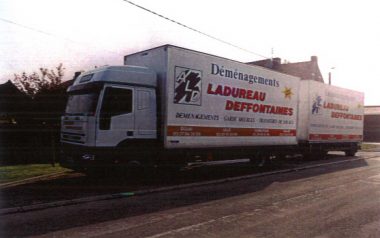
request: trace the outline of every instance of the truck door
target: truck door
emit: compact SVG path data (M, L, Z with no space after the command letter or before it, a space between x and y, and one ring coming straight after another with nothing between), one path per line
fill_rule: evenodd
M133 87L126 87L108 86L104 89L97 126L98 128L96 136L96 146L116 146L121 141L128 138L135 138L135 126L134 89Z
M156 118L157 118L156 113L156 102L155 89L149 88L136 88L135 93L136 102L135 117L135 124L136 138L155 139L157 138L156 127L157 127Z

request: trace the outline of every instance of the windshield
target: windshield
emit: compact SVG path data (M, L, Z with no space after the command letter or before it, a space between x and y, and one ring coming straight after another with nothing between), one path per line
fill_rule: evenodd
M98 99L98 93L92 92L93 93L89 93L79 94L69 95L67 104L66 109L66 113L69 114L90 114L94 115L96 110L96 107Z

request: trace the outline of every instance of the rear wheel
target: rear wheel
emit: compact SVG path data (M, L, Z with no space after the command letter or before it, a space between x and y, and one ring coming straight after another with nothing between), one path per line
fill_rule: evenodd
M263 167L267 166L270 162L270 157L267 155L263 153L257 153L253 155L254 156L250 158L250 164L254 167L262 168Z
M355 155L357 151L358 150L348 150L346 151L345 152L345 156L355 156Z

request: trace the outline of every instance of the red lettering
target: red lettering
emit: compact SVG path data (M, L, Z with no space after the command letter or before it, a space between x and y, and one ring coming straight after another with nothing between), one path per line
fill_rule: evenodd
M225 110L232 110L233 108L233 102L229 100L228 101L227 99L226 104Z
M277 107L277 111L276 109L277 113L278 114L285 115L284 111L287 109L284 107Z
M210 94L214 94L216 93L212 91L212 84L209 84L208 86L207 93Z
M261 108L259 104L254 104L253 106L253 110L252 108L253 112L258 112L260 109Z
M215 94L218 95L223 95L223 90L222 92L223 87L220 85L218 85L215 91Z
M323 107L327 109L337 110L344 111L348 111L349 109L350 108L346 105L338 104L339 103L334 103L324 102Z
M246 110L244 111L248 111L248 105L252 104L250 103L242 102L241 109L241 111Z
M259 99L260 101L264 101L266 97L266 93L264 92L260 92L260 96Z
M265 101L266 97L266 93L264 92L255 91L249 90L242 88L238 88L220 85L214 85L210 83L209 83L207 87L207 94L213 95L217 95L236 98L248 99L250 100Z
M337 112L331 112L331 117L334 118L338 118L352 120L362 120L362 116L361 115L357 115L345 113Z
M274 114L276 113L275 108L274 106L270 106L270 110L269 113Z
M266 111L266 105L261 104L259 110L260 113L265 113Z
M247 90L247 93L246 98L251 100L253 99L252 95L253 97L252 93L253 95L253 91L251 90Z
M241 102L236 102L235 100L234 105L234 109L233 107L234 111L240 111L241 109Z
M237 88L232 88L232 97L236 98L237 96L238 98L238 94L239 92Z
M287 115L291 116L295 113L293 108L261 104L255 104L247 102L242 102L236 101L226 100L225 110L229 111L233 110L234 111L242 111L258 113L276 114L281 115ZM360 116L358 115L347 114L346 118L349 119L360 120ZM333 114L331 115L336 117L338 113L331 113Z
M246 90L244 89L240 89L239 92L239 98L246 98Z
M247 112L250 112L248 111L253 110L253 106L255 106L251 103L248 104Z
M224 88L224 96L230 96L231 95L231 91L232 91L230 87L226 86Z
M253 96L253 100L259 100L259 92L257 91L255 91Z

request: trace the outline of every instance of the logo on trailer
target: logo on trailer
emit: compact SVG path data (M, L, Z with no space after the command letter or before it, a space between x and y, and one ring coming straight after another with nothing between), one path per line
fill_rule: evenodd
M175 66L175 74L174 97L174 103L178 104L199 105L200 107L201 103L202 75L202 71L181 67Z
M312 114L321 114L322 102L322 97L319 95L315 95L315 97L313 101L312 108Z
M291 88L285 87L283 91L282 92L284 95L285 99L289 99L290 100L292 96L293 95L294 95Z

